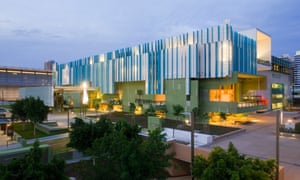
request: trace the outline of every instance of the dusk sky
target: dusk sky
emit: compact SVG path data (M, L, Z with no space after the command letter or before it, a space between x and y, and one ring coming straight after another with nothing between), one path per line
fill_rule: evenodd
M272 37L272 54L278 56L285 54L295 55L296 50L300 50L300 0L294 0L179 0L150 0L146 1L138 0L50 0L43 1L38 0L0 0L0 66L35 68L43 68L44 61L53 60L59 63L64 63L85 57L103 53L110 51L172 36L204 28L223 24L225 19L229 19L234 29L238 31L254 28L260 29Z

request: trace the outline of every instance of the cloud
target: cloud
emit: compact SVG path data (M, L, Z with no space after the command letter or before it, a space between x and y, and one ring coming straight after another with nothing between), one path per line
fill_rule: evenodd
M31 37L40 36L42 35L42 31L38 29L15 29L13 30L12 31L13 35L21 37Z
M9 40L9 39L13 41L16 40L24 40L28 39L26 40L46 41L50 41L67 38L67 36L64 36L64 34L58 31L53 31L43 27L33 26L25 26L14 21L10 20L0 20L0 40Z
M2 52L7 51L14 52L23 52L22 56L27 62L34 58L39 59L47 59L70 60L105 52L121 48L128 47L147 42L166 38L188 32L218 25L223 23L225 19L230 19L234 29L238 31L256 27L271 35L274 40L273 50L287 51L289 47L291 41L299 42L300 17L298 9L300 3L296 0L290 0L286 2L281 0L245 0L241 1L231 0L224 1L216 0L155 0L149 1L129 0L125 2L118 0L93 0L87 1L59 0L45 1L33 0L27 1L12 0L0 2L0 43L5 42L11 44L9 47L2 43ZM29 51L39 51L38 56L33 57ZM27 49L28 53L25 53L22 48L25 46L33 49ZM8 52L6 58L12 58ZM16 59L20 57L13 56Z

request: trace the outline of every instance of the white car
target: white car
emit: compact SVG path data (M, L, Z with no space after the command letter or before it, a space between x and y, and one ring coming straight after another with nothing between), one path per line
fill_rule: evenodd
M4 118L10 119L12 115L12 114L9 110L4 108L0 108L0 119L1 117Z

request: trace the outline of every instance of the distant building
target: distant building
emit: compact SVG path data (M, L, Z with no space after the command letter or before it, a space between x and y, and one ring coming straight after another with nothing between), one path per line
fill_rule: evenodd
M0 67L0 100L3 101L14 101L19 98L19 89L23 87L33 87L48 86L52 86L52 71L41 70L33 69L20 68L12 67Z
M44 64L44 70L51 71L53 70L53 66L55 63L55 61L53 60L48 60L50 61L46 61Z
M300 106L300 51L297 51L295 56L294 57L294 71L293 69L294 76L293 89L294 105L296 106Z
M294 58L288 55L289 54L285 54L281 56L280 59L284 60L291 63L289 63L290 65L289 73L290 79L290 84L291 86L290 85L291 90L293 88L294 80L294 66L295 68Z

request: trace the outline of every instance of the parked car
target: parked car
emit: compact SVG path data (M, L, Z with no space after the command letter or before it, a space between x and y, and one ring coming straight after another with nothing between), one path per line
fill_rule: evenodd
M4 108L0 108L0 117L10 119L12 115L12 114L9 110Z

